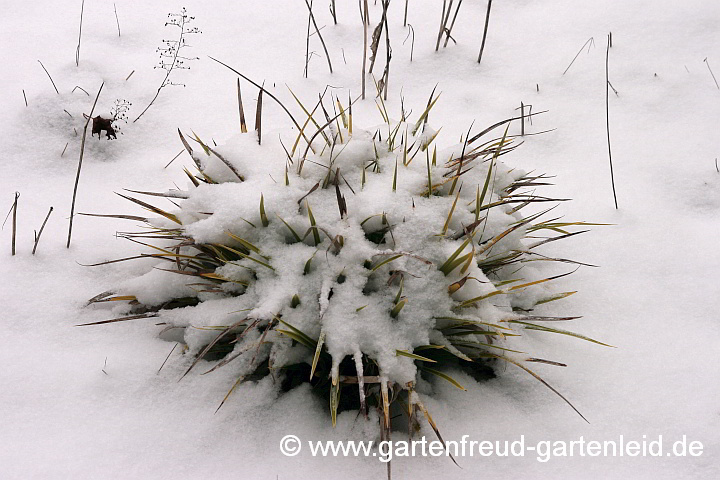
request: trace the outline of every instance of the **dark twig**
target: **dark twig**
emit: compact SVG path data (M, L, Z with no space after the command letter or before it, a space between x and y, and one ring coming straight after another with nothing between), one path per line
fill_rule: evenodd
M446 34L446 38L443 45L443 48L446 48L449 40L452 39L455 41L451 36L451 33L453 28L461 6L463 0L459 0L458 4L455 11L451 24L450 24L449 28L447 28L445 32Z
M100 87L97 94L91 109L90 113L87 118L83 131L79 161L73 192L69 222L68 236L67 241L66 248L70 247L73 222L74 212L76 197L80 176L84 153L84 149L86 138L87 129L95 108L104 84L104 81Z
M390 45L389 32L388 22L387 17L387 10L389 7L390 0L383 0L383 7L385 11L384 16L384 20L386 43L386 65L384 73L384 100L387 100L388 91L389 75L390 63L392 55L392 50Z
M363 0L358 0L358 5L361 21L361 22L365 23L365 16L363 10Z
M56 86L54 81L48 71L40 60L38 60L38 61L45 72L52 83L53 86L56 91L57 94L59 94L59 92Z
M39 232L35 231L35 238L34 245L32 251L33 256L36 252L37 247L41 236L47 222L53 210L53 207L51 206L47 215L45 219L40 228Z
M75 90L78 89L84 92L88 96L90 96L90 94L84 89L78 85L76 85L71 92L72 93L74 93Z
M519 120L521 117L511 117L504 120L498 122L488 127L471 138L467 143L471 144L473 143L487 133L500 126L515 120ZM526 117L530 117L542 114L547 112L547 110L542 111L526 115Z
M194 17L188 16L184 7L179 14L169 14L173 18L164 25L169 26L177 26L180 30L178 40L163 40L165 46L157 49L160 53L160 64L155 68L160 68L165 70L166 74L163 80L152 99L142 112L133 120L133 124L138 121L156 101L162 89L169 85L179 85L170 80L171 73L177 69L188 69L191 68L183 65L185 61L193 60L197 60L197 57L192 58L179 55L182 49L187 47L185 36L191 34L201 33L197 27L187 28L188 24L194 20Z
M485 22L484 30L483 35L480 52L478 58L478 63L481 63L483 53L487 35L489 21L491 9L492 0L488 0L488 5Z
M407 26L407 20L408 4L409 0L405 0L404 17L404 22L403 27Z
M446 31L446 26L451 12L452 6L454 0L450 0L449 7L447 4L446 0L443 0L443 7L441 15L441 19L439 31L437 37L436 47L435 51L438 51L442 37L442 36Z
M66 142L66 144L61 154L61 156L62 158L69 144L69 142Z
M610 39L610 35L608 35L608 42L606 52L606 60L605 64L606 76L606 125L609 160L612 186L615 205L616 210L618 207L614 179L612 159L610 138L609 121L609 59Z
M717 88L720 89L720 85L718 85L718 82L712 71L708 61L707 60L707 56L703 61L705 62L708 68L715 83Z
M116 5L117 4L113 3L115 16L116 17L116 21L118 33L119 38L121 36L121 32L119 22Z
M165 169L179 157L185 150L183 149L169 162L165 165L164 169Z
M17 215L17 210L18 200L20 195L19 192L15 192L14 197L14 201L12 206L6 217L5 222L3 222L3 226L12 212L12 229L11 250L11 254L14 256L16 253L16 237Z
M80 50L81 46L82 26L83 22L84 4L84 0L82 0L81 7L80 21L79 28L78 44L76 50L76 66L79 66Z
M27 98L26 97L25 91L23 88L22 92L23 90L23 95L26 107L28 106Z
M330 72L332 75L333 70L329 54L326 45L322 36L319 28L315 20L314 16L312 12L312 5L306 0L305 1L309 11L310 18L320 39L323 48L325 52L325 54L329 67Z
M588 46L588 54L590 49L590 48L594 46L594 37L590 37L583 45L572 60L561 76L565 75L565 74L570 68L580 54L584 49L587 44Z
M415 36L414 31L414 27L410 24L408 24L408 36L407 34L405 41L404 39L403 46L407 40L410 36L412 33L412 35L410 59L411 63L413 59L414 44Z
M377 51L379 47L379 42L382 36L382 31L386 21L387 9L383 0L382 7L383 5L383 12L380 21L373 31L371 39L370 49L371 53L370 59L371 61L368 73L372 74L375 62L377 58Z
M363 24L364 34L363 61L362 68L362 88L362 96L363 101L365 99L366 85L366 66L367 58L368 36L368 26L369 20L368 5L367 0L363 0L364 2L364 13L363 18L364 26Z
M125 81L126 81L134 74L135 70L131 71L129 75L126 77Z
M230 70L250 83L257 88L261 90L278 104L286 113L288 115L295 126L299 131L302 131L302 127L298 123L297 121L284 104L275 96L270 92L268 90L264 90L264 87L258 84L234 68L217 59L213 57L209 56L210 59L222 65Z
M308 14L307 30L306 37L306 46L305 65L304 74L305 78L308 78L308 74L310 55L309 45L310 41L311 18Z
M156 375L159 374L162 369L167 362L170 357L176 348L176 347L180 344L176 342L174 346L169 353L160 367L156 373Z
M333 18L334 24L337 25L336 8L336 4L335 0L331 0L330 6L330 10Z
M616 96L619 96L619 94L618 92L614 87L611 82L608 81L608 84L611 89L612 89Z

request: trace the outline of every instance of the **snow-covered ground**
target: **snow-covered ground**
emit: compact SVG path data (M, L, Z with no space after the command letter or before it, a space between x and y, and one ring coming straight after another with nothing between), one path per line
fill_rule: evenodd
M542 440L652 440L663 434L666 445L683 437L704 444L701 457L571 457L538 462L535 457L459 457L460 470L446 457L393 459L393 478L477 478L481 476L543 478L717 478L720 474L720 361L719 288L720 174L717 170L720 93L706 63L720 75L720 3L711 0L663 1L495 1L482 66L476 63L486 8L485 1L464 1L452 34L459 44L434 52L441 1L410 0L408 18L415 31L413 62L403 22L403 0L392 0L389 18L393 51L388 108L399 113L401 90L407 106L421 112L435 83L443 94L430 115L441 145L455 143L473 121L481 128L513 115L521 101L547 113L536 117L528 131L556 130L527 138L523 146L505 158L509 165L557 176L547 194L574 200L558 207L568 219L615 224L548 246L546 252L597 265L556 281L559 291L580 290L575 296L544 306L543 313L583 315L575 330L618 347L608 348L553 334L535 337L535 353L569 364L568 369L538 366L538 372L577 406L591 423L585 423L549 391L528 375L507 368L495 379L480 384L458 372L468 392L443 384L425 403L446 439L513 440L524 434L529 444ZM72 325L112 318L111 309L83 308L87 299L145 270L148 264L119 263L95 268L80 266L135 254L139 247L113 235L126 226L121 220L75 217L72 248L64 247L79 149L83 120L102 81L106 82L96 111L108 114L115 98L131 101L133 119L153 96L162 79L155 50L172 32L162 24L184 5L202 32L189 40L198 59L175 78L187 86L167 87L140 121L126 125L116 141L88 139L78 193L77 212L138 213L114 192L126 188L155 191L187 182L180 168L187 156L162 169L181 149L177 127L221 143L238 131L235 74L207 58L210 54L260 82L290 105L286 84L309 102L329 84L359 93L363 30L356 1L337 0L338 26L333 25L324 0L314 7L336 71L330 76L323 57L312 57L307 80L303 76L307 11L303 2L189 2L85 1L79 68L75 64L80 1L5 1L1 23L0 200L7 209L19 190L17 256L10 257L10 222L0 235L0 333L0 478L377 478L385 475L384 465L372 458L313 458L308 452L285 458L277 447L282 436L293 433L304 440L350 439L378 429L345 412L333 430L324 404L303 387L277 398L269 380L242 385L216 415L215 408L234 381L229 372L179 377L188 364L176 351L160 373L156 373L173 345L156 337L157 327L141 321L78 329ZM608 166L605 124L605 44L612 30L608 77L618 93L609 97L611 139L619 210L614 209ZM353 107L357 124L372 125L382 122L373 101L366 99ZM264 125L290 126L286 116L275 104L265 102ZM34 236L51 204L54 208L35 256L30 255ZM564 76L563 72L583 44L592 36L595 46L582 52ZM253 105L256 91L244 83L246 106ZM380 5L370 5L373 24L380 18ZM57 85L58 95L37 60L42 61ZM315 35L310 48L323 54ZM122 34L116 31L115 4Z

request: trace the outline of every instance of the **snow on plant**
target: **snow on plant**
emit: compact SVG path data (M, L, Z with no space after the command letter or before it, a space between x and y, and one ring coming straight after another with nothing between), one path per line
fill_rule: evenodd
M221 146L211 147L194 135L194 149L181 132L180 138L194 161L197 174L184 169L191 182L186 190L134 193L169 197L180 207L170 212L130 196L125 197L155 214L152 218L122 215L118 217L146 222L151 229L123 235L152 249L144 256L158 258L158 267L90 301L129 300L128 316L101 323L160 316L166 329L183 329L190 372L204 359L216 362L210 371L225 366L235 370L238 383L271 374L282 381L283 391L307 381L328 397L333 425L338 411L378 409L384 438L391 429L391 405L402 405L410 426L417 431L419 410L438 432L418 393L430 393L433 377L465 389L452 375L452 368L487 374L494 364L505 361L524 370L553 389L528 367L533 363L565 366L524 352L523 332L531 330L585 337L549 326L553 321L577 318L533 315L533 307L573 294L546 289L547 282L569 273L548 277L535 267L550 260L570 264L578 262L544 256L536 251L541 245L573 235L567 228L587 223L543 219L554 207L525 211L560 200L535 195L536 187L548 184L547 177L509 168L499 158L517 148L513 136L485 139L492 127L444 150L435 147L437 132L427 124L428 114L437 100L431 96L427 109L412 123L402 111L400 120L391 119L381 99L379 105L384 124L366 130L354 127L351 107L346 110L336 98L333 117L326 113L323 127L311 115L326 110L321 99L308 117L288 151L278 135L267 135L259 145L259 116L255 132L239 134Z
M110 112L111 112L112 125L113 125L115 131L121 133L121 122L127 124L128 119L128 115L127 115L132 103L124 99L116 99Z

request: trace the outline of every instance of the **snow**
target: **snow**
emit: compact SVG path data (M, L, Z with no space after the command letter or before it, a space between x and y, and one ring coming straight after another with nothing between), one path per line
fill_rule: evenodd
M514 439L522 433L531 440L640 438L661 435L702 441L706 449L700 458L559 458L543 464L532 458L461 458L459 470L446 458L398 458L392 462L395 478L506 476L550 477L711 478L718 475L718 353L717 224L720 207L720 175L715 171L719 93L703 59L718 65L720 5L707 1L494 2L483 65L475 64L486 3L465 1L452 35L460 43L434 53L440 4L410 0L409 19L416 33L413 63L409 62L410 39L403 46L402 1L392 2L390 20L393 51L388 110L398 118L401 88L405 106L418 115L436 82L442 95L429 116L440 146L454 146L473 120L479 129L512 115L521 101L547 113L534 117L531 132L555 128L552 133L526 137L522 147L502 159L515 168L558 176L540 194L572 199L556 209L568 219L614 224L571 239L541 247L541 253L600 265L551 282L553 291L580 291L567 299L540 307L537 314L585 316L572 329L619 347L612 349L542 332L523 332L524 346L536 356L568 363L567 369L538 365L537 371L576 405L591 422L587 425L533 378L510 367L482 384L459 372L453 374L469 391L435 382L420 394L445 438ZM177 349L156 375L173 344L159 338L152 318L98 327L72 327L123 315L123 305L84 309L87 299L114 286L133 287L160 302L158 289L173 288L174 274L151 269L155 261L143 260L90 268L81 266L136 254L145 249L114 237L115 230L133 228L123 220L76 217L71 250L64 245L79 146L79 133L101 81L106 82L96 111L107 115L117 97L133 102L130 118L146 105L162 80L154 50L168 34L165 15L181 6L116 1L122 32L118 39L112 2L86 2L79 68L74 65L79 2L14 2L3 20L3 66L0 120L3 175L0 183L8 208L15 190L21 193L18 214L18 256L9 256L10 228L6 223L0 242L7 249L0 263L4 304L0 408L0 475L4 478L159 478L221 475L331 478L341 471L348 479L384 475L384 466L374 459L282 457L277 442L289 432L306 439L376 438L377 418L365 421L346 411L332 430L325 405L304 386L281 396L269 378L240 386L215 416L213 411L235 381L234 370L188 376L177 382L188 365ZM232 191L242 184L224 184L226 202L192 224L195 236L212 241L241 216L255 223L262 192L273 229L283 227L273 213L313 187L317 173L307 165L306 178L291 178L292 195L274 187L264 164L254 162L260 149L285 156L274 140L291 125L285 113L265 97L263 148L239 136L234 74L205 57L210 54L265 85L289 106L294 105L285 83L309 105L328 84L360 93L361 25L354 2L338 2L339 26L334 26L323 4L315 8L336 72L330 76L322 58L312 58L308 80L303 78L306 11L301 1L274 10L258 4L186 2L203 34L193 37L193 54L202 58L177 76L188 87L167 87L139 123L126 125L116 141L88 137L76 212L145 214L111 192L127 188L157 192L191 187L180 166L192 164L186 153L163 169L182 148L176 129L218 142L218 153L247 150L242 172L260 185L241 206ZM610 95L610 124L619 211L612 206L605 132L605 33L613 31L609 78L620 96ZM190 317L173 310L177 324L232 324L242 306L214 298ZM368 180L365 201L347 204L359 216L379 213L390 185L386 168L383 182ZM368 99L352 105L356 127L381 123L376 106ZM296 272L316 249L296 243L282 267ZM424 158L416 157L417 178L400 170L398 196L423 183ZM336 203L309 196L316 218L338 218ZM259 301L268 315L288 298L250 294L248 308ZM55 207L34 257L30 255L32 239L50 205ZM218 199L200 187L186 203L200 210ZM339 162L359 158L372 152L360 142L342 152ZM256 90L243 82L243 93L250 129ZM582 44L592 36L596 44L561 75ZM408 221L392 233L410 239L413 226ZM283 219L307 227L305 211ZM61 92L56 94L37 59L47 67ZM211 167L230 181L233 174L218 162ZM212 333L194 328L195 346ZM410 302L402 312L428 307L421 302ZM427 212L421 197L414 196L417 212ZM90 95L70 90L80 84ZM380 8L370 5L374 23ZM325 263L324 248L314 261ZM282 167L272 177L282 183Z
M452 300L467 301L497 290L475 264L466 272L461 267L446 276L427 264L440 266L462 245L461 256L474 250L463 238L453 238L475 219L474 208L479 199L484 206L500 200L503 191L526 174L518 169L510 170L491 153L482 154L481 142L442 149L431 146L437 166L431 166L429 147L435 134L431 127L394 120L366 131L359 128L355 117L355 131L338 127L327 135L335 140L330 147L323 143L312 146L317 153L284 154L280 133L258 144L256 132L241 134L205 153L200 148L191 152L203 175L222 183L193 188L179 195L186 199L175 213L182 221L183 232L198 242L233 243L230 238L248 243L255 251L249 258L227 264L213 273L247 285L237 302L250 319L268 322L280 317L314 339L322 335L333 362L333 378L343 358L362 352L377 362L381 376L402 386L415 381L417 373L413 359L395 354L427 345L437 317L455 317ZM518 228L497 242L486 243L523 219L511 204L490 209L493 218L485 224L487 211L480 213L483 224L477 242L481 260L507 254L511 249L522 250L525 228ZM135 280L126 281L117 293L135 296L142 305L158 306L174 298L195 296L186 285L186 275L167 281L162 261L155 269ZM525 290L507 291L517 299L508 301L482 300L485 314L476 316L471 308L461 317L481 321L499 321L508 316L511 304L530 308L549 295L543 287L532 286ZM348 211L339 216L336 190L331 184L318 188L326 180L329 167L341 193L346 196ZM209 320L200 311L191 313L202 326L227 327L224 315ZM194 353L209 341L189 328L185 342ZM450 181L459 169L451 161L468 153L456 195ZM273 357L276 347L286 351L288 340L272 331L267 342L273 345L267 354ZM390 316L396 294L409 302L396 319ZM376 248L366 236L387 226L391 229ZM310 235L310 202L314 205L313 221L317 221L319 244ZM453 296L447 293L449 285L462 279L465 273L471 276ZM526 281L542 280L533 268L522 274ZM479 190L489 176L493 178L483 199ZM392 287L391 271L404 272L402 285L398 277ZM428 169L433 183L433 196L427 197ZM181 255L195 255L194 248L180 248ZM331 242L342 236L343 246L338 250ZM500 270L495 283L510 279ZM298 306L288 305L295 294L300 301ZM502 303L501 312L492 310L493 303ZM486 340L469 336L463 339L473 342ZM452 221L441 226L452 209ZM502 347L506 337L498 336L498 347ZM237 344L236 352L246 351L244 344ZM303 266L312 257L310 273ZM258 358L253 350L243 357ZM462 186L475 184L477 192ZM162 316L168 325L180 326ZM295 160L288 168L288 154ZM274 368L287 366L273 361ZM287 179L278 183L274 177ZM239 375L252 373L240 370Z

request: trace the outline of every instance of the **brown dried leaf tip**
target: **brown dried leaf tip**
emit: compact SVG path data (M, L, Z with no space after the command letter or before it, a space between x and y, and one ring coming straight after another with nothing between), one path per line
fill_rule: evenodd
M100 138L102 131L106 131L106 135L109 140L117 137L116 132L112 125L113 119L108 119L97 116L92 118L93 123L91 137L98 133L98 138Z

